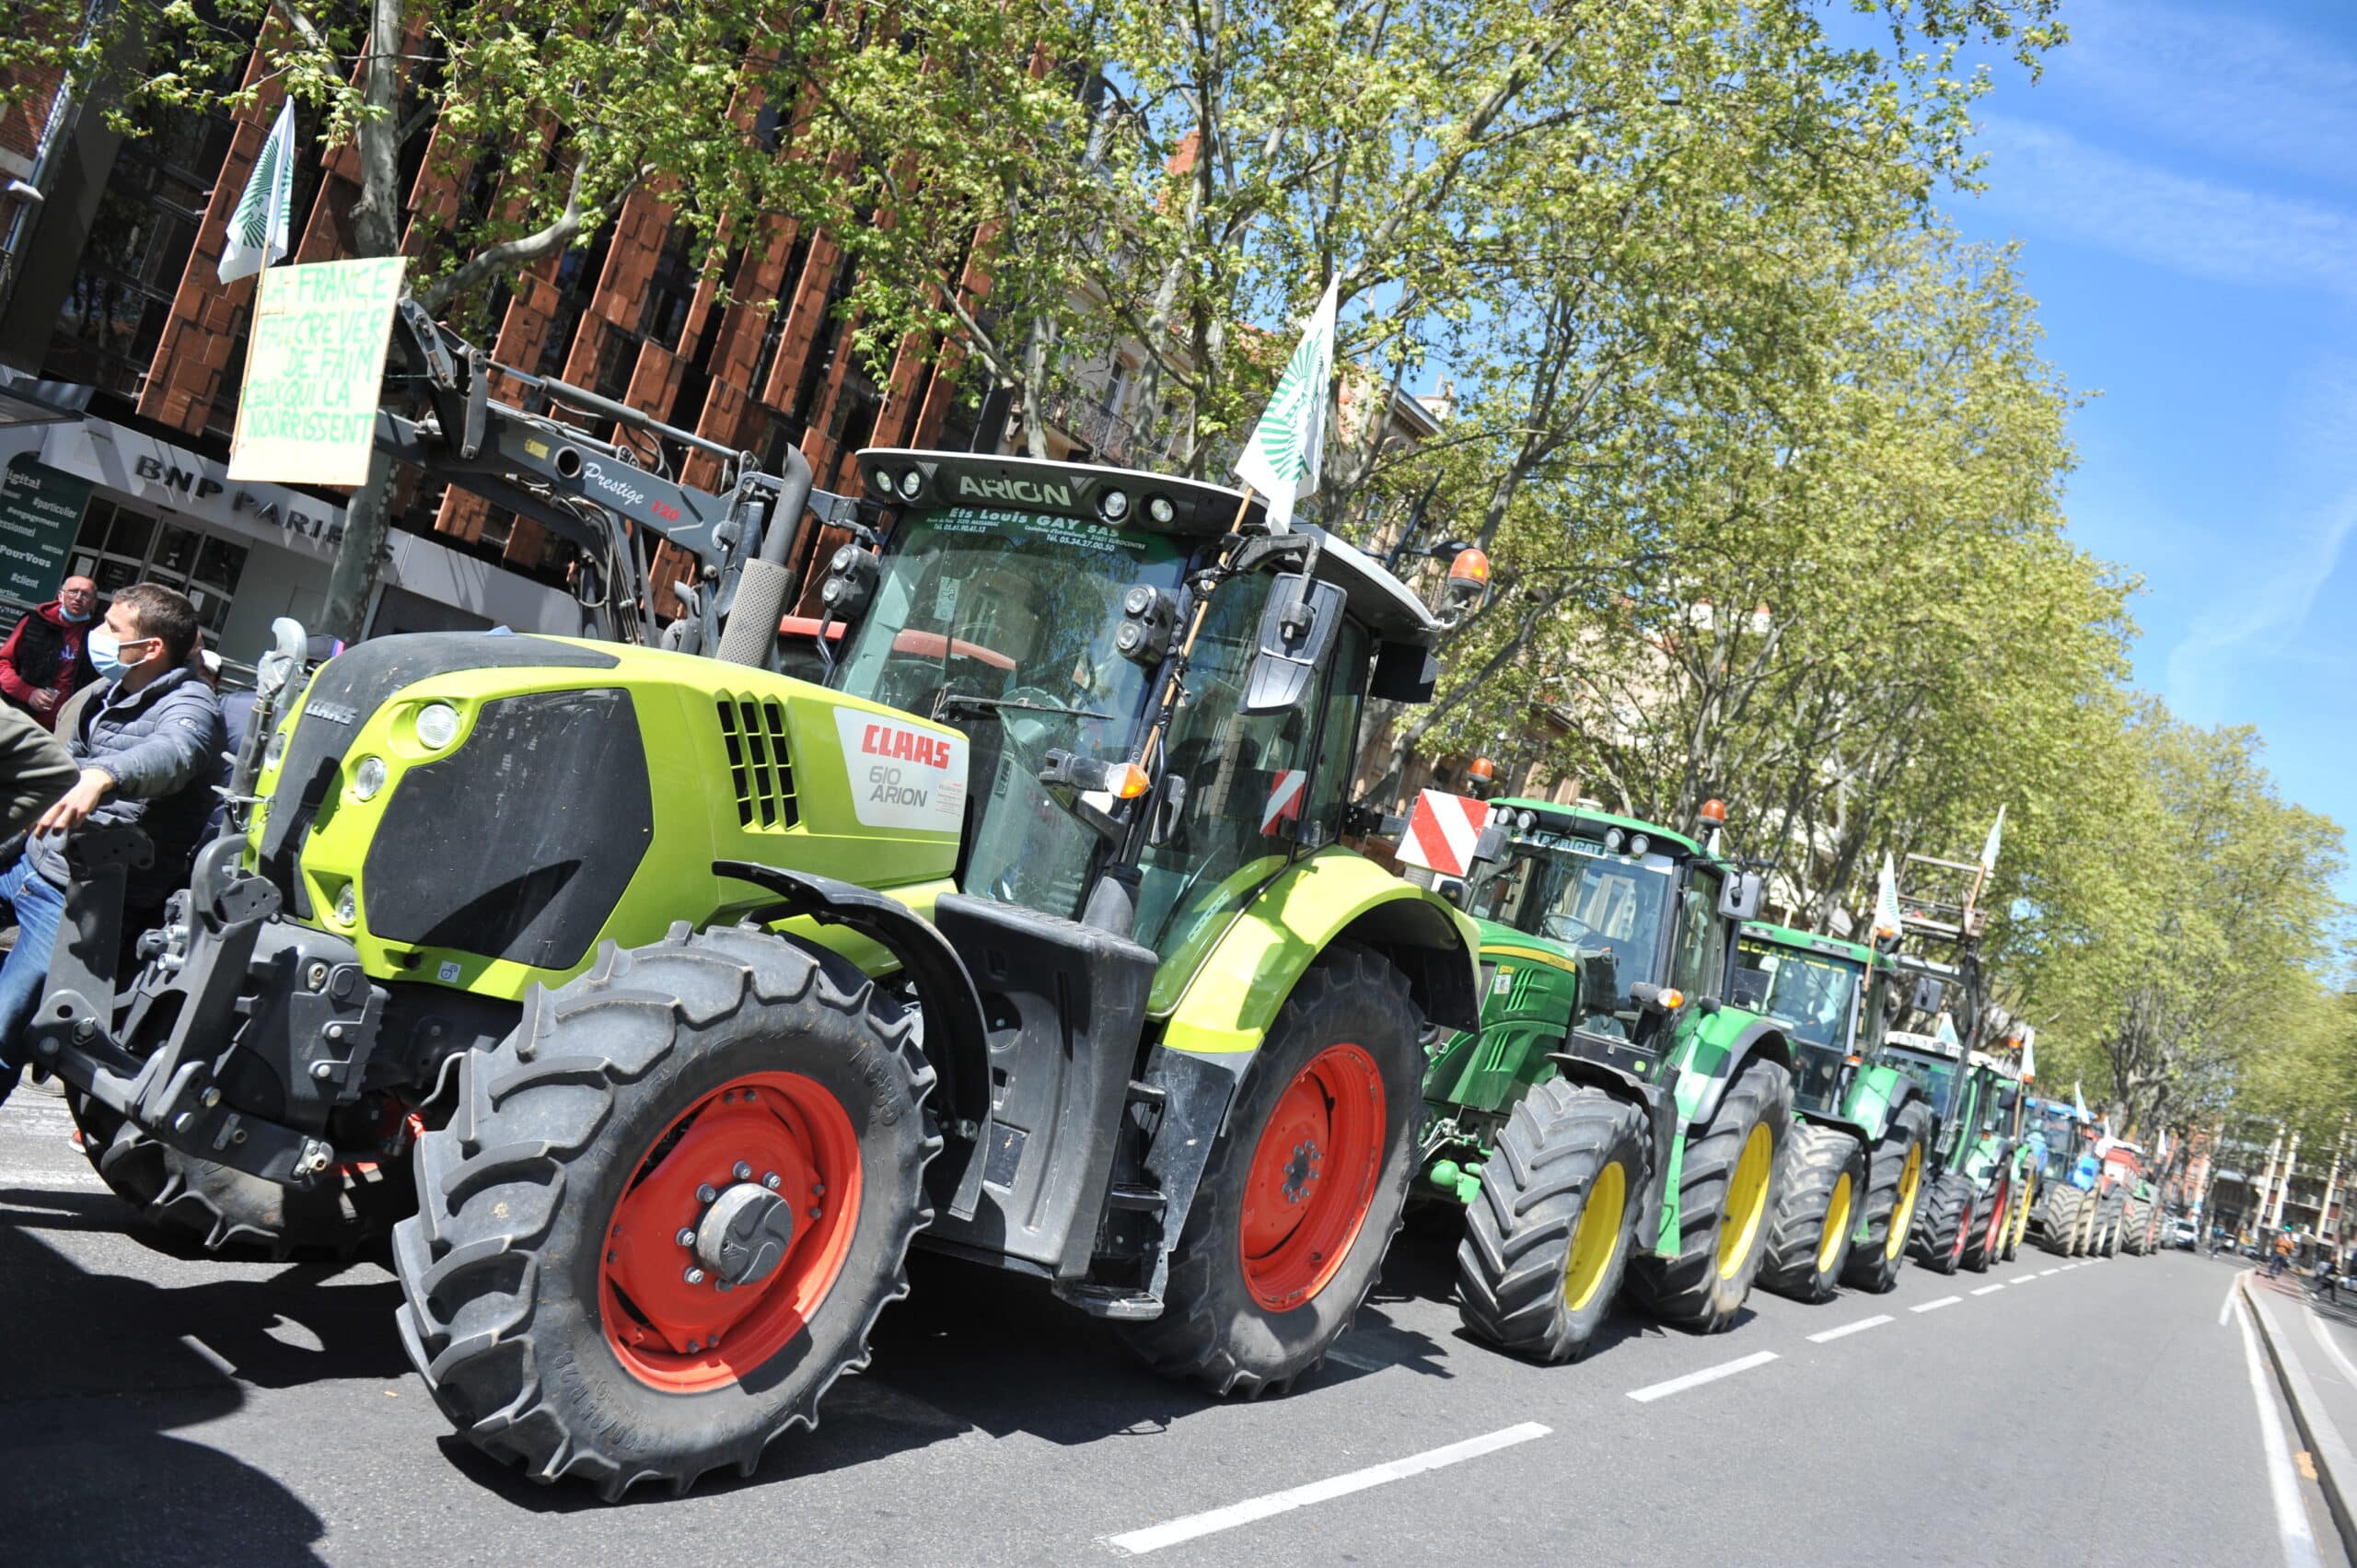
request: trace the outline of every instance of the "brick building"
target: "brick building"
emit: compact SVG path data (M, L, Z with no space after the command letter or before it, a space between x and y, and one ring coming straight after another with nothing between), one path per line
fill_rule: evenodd
M233 660L254 656L275 614L316 614L341 528L341 496L226 482L226 464L255 282L217 280L226 224L280 104L257 55L246 67L258 98L237 114L180 115L140 138L116 137L90 104L52 94L46 118L34 100L0 128L0 169L19 183L0 209L0 463L12 464L10 494L41 487L82 509L69 565L98 574L105 589L139 576L179 583L198 595L211 633ZM735 302L701 276L702 257L655 192L641 190L590 242L545 260L470 303L470 331L499 362L593 389L758 458L774 472L788 447L799 447L826 490L852 485L851 455L865 445L971 445L973 415L960 417L948 365L933 365L925 344L907 343L879 382L853 350L853 326L838 308L853 280L830 238L783 219L729 239L721 269ZM536 526L460 493L422 489L406 486L372 633L493 623L574 632L580 617L562 587L572 547ZM348 145L322 160L299 107L292 261L315 262L353 253L348 213L358 193L357 155ZM403 150L408 251L501 199L494 174L437 168L430 130ZM716 482L712 459L688 463L690 483ZM0 602L34 598L0 571Z

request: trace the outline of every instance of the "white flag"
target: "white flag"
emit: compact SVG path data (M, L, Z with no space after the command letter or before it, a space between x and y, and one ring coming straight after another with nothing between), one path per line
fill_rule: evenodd
M1287 531L1295 499L1318 488L1334 354L1339 275L1321 298L1233 470L1266 500L1266 521L1271 533Z
M1901 933L1902 921L1892 860L1887 852L1880 872L1873 918L1872 936L1876 939L1898 936Z
M228 221L226 239L218 265L218 278L224 285L258 273L288 255L295 128L292 99L285 101L256 159L245 189Z
M1981 853L1980 863L1985 870L1993 870L1999 854L2004 818L2004 807L2001 805L2000 810L1988 836Z
M2093 1120L2084 1102L2079 1081L2073 1080L2073 1106L2076 1118L2082 1122Z
M2034 1082L2036 1074L2034 1053L2035 1029L2025 1025L2021 1040L2021 1058L2019 1074L2024 1083Z

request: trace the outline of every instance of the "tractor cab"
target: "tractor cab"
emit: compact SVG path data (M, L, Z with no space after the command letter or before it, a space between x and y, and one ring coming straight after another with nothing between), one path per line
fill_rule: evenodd
M874 796L883 815L931 813L965 828L957 880L966 893L1060 918L1080 919L1107 866L1135 867L1121 890L1135 905L1132 938L1166 958L1155 997L1164 1005L1259 887L1295 859L1340 838L1362 707L1369 697L1418 701L1430 694L1434 615L1395 579L1349 545L1312 527L1276 536L1237 533L1235 494L1202 482L1123 470L993 456L869 450L859 457L870 498L889 498L895 518L873 551L847 544L831 560L820 595L830 617L850 622L830 682L838 691L948 726L971 744L958 780L898 753L898 737L843 733L858 786ZM1175 657L1200 616L1191 656Z
M1739 933L1728 990L1730 1001L1783 1024L1795 1051L1795 1101L1803 1110L1840 1115L1850 1074L1871 1055L1875 1046L1872 1021L1878 1018L1883 973L1872 950L1858 944L1758 923L1747 923Z
M1980 1093L1977 1076L1968 1070L1966 1048L1950 1037L1895 1030L1885 1035L1886 1059L1920 1085L1937 1117L1939 1132L1934 1153L1951 1165L1964 1140L1966 1128L1978 1126Z

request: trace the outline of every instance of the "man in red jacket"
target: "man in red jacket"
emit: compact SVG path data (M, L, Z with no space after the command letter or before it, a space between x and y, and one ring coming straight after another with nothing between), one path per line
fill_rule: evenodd
M74 576L64 579L57 599L41 605L25 616L0 648L0 694L44 726L52 727L60 704L73 692L96 679L96 672L85 651L85 640L96 610L96 587L88 577Z

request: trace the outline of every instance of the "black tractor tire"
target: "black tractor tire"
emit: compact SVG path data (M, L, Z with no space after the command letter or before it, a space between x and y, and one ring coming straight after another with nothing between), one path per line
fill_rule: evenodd
M2086 1193L2065 1179L2049 1180L2038 1207L2037 1242L2048 1252L2057 1256L2071 1256L2083 1217Z
M1959 1172L1946 1170L1932 1183L1923 1203L1923 1213L1911 1243L1918 1264L1942 1275L1954 1275L1962 1261L1971 1233L1978 1195L1969 1180Z
M2119 1251L2124 1225L2124 1201L2115 1198L2107 1202L2098 1255L2107 1258L2116 1257Z
M1577 1359L1610 1313L1631 1254L1649 1173L1650 1143L1644 1108L1595 1087L1557 1078L1537 1086L1515 1106L1483 1167L1480 1189L1467 1210L1457 1261L1459 1316L1469 1330L1491 1345L1543 1365Z
M1295 985L1256 1054L1209 1158L1175 1250L1159 1318L1117 1326L1129 1348L1159 1374L1193 1382L1219 1395L1252 1398L1288 1391L1349 1327L1378 1277L1383 1258L1399 1224L1415 1166L1424 1053L1419 1040L1423 1023L1400 970L1366 947L1342 942L1329 949ZM1261 1138L1295 1081L1341 1046L1355 1046L1373 1061L1382 1093L1382 1147L1375 1156L1374 1188L1342 1257L1303 1297L1276 1308L1258 1298L1243 1253L1248 1188Z
M1896 1113L1875 1145L1865 1196L1866 1239L1853 1247L1843 1270L1843 1283L1875 1295L1894 1289L1915 1227L1920 1224L1922 1199L1930 1183L1923 1179L1933 1119L1928 1105L1912 1099ZM1917 1155L1914 1192L1901 1191L1910 1152Z
M2151 1254L2152 1207L2148 1201L2131 1197L2126 1201L2123 1212L2123 1249L2131 1256L2142 1257Z
M843 960L748 927L695 933L682 922L660 943L626 952L607 944L588 970L553 991L534 990L517 1029L495 1049L462 1060L452 1121L421 1139L415 1162L422 1212L394 1232L401 1340L437 1405L472 1444L543 1482L578 1475L613 1502L642 1480L680 1491L724 1465L751 1476L770 1442L796 1426L816 1426L818 1403L841 1375L866 1364L868 1334L883 1307L905 1295L910 1240L932 1218L920 1179L940 1144L923 1106L935 1076L920 1048L915 1019ZM624 1363L617 1335L646 1347L658 1342L605 1269L655 1257L668 1272L673 1237L622 1226L623 1205L644 1183L670 1179L669 1152L685 1147L715 1097L758 1074L803 1093L799 1124L764 1098L760 1108L778 1128L840 1127L857 1181L837 1179L838 1210L812 1230L837 1258L785 1338L749 1365L686 1359L698 1376L667 1384ZM759 1281L764 1291L796 1273L781 1264Z
M181 1258L205 1253L260 1256L280 1260L304 1256L345 1260L379 1249L396 1222L415 1211L415 1190L405 1163L370 1160L340 1167L300 1191L169 1148L111 1109L68 1086L66 1096L86 1157L106 1185L135 1211L130 1235L160 1251Z
M1766 1254L1759 1278L1761 1287L1804 1303L1817 1304L1834 1299L1852 1251L1866 1166L1865 1153L1855 1138L1839 1129L1805 1123L1795 1127L1786 1145L1770 1225Z
M2010 1191L2002 1182L1986 1194L1976 1194L1974 1221L1960 1259L1961 1268L1976 1273L1987 1273L2002 1249L2002 1237L1992 1236L1992 1228L2002 1215L2010 1214Z
M1679 1247L1675 1259L1647 1253L1634 1259L1626 1280L1632 1299L1664 1321L1701 1333L1721 1331L1734 1324L1766 1255L1768 1223L1774 1206L1774 1171L1793 1125L1794 1087L1789 1071L1767 1060L1755 1060L1730 1084L1710 1122L1700 1133L1688 1133L1679 1186ZM1722 1260L1720 1243L1736 1193L1735 1179L1756 1128L1768 1133L1766 1190L1733 1255Z

